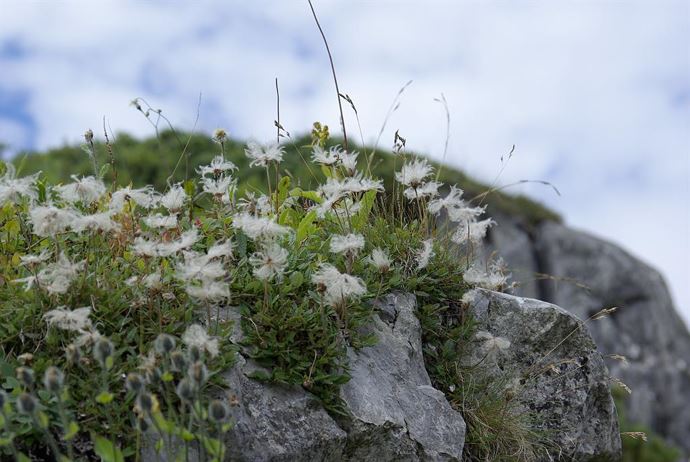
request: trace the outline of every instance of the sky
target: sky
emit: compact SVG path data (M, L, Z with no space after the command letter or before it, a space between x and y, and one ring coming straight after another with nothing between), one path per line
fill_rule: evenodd
M612 241L663 272L675 302L686 321L690 322L690 7L688 1L567 1L313 0L333 54L341 92L350 95L358 111L361 135L352 110L344 108L349 137L373 144L399 89L410 80L378 143L391 148L396 129L406 138L408 148L442 160L446 135L446 114L438 100L444 96L451 117L446 161L487 182L505 185L524 179L551 181L562 194L537 184L523 184L506 191L527 194L561 213L569 225ZM275 77L279 80L282 125L293 134L307 132L316 119L339 131L337 103L326 53L306 0L205 2L141 1L60 1L0 0L0 140L9 146L9 153L79 142L87 127L97 131L105 115L112 129L140 136L152 135L151 127L128 103L141 96L183 129L211 130L222 126L234 137L267 141L275 137ZM517 147L509 163L500 163L513 144Z

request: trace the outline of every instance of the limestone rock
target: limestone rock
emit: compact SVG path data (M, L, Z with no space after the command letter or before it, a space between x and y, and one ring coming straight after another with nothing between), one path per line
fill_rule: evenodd
M586 328L578 319L561 308L541 301L476 289L472 294L471 309L478 322L478 328L481 333L474 348L473 361L481 361L486 371L507 386L526 411L534 414L533 422L548 435L548 439L560 448L560 454L550 453L556 459L583 461L598 460L619 460L621 456L621 444L616 410L609 390L609 376L603 360Z
M384 298L378 305L387 322L376 316L367 329L377 334L377 345L357 351L348 350L351 380L342 387L341 395L350 412L348 456L354 460L460 460L464 446L465 424L460 414L451 408L443 393L433 387L425 368L422 350L420 323L415 314L416 299L408 294L394 294Z
M648 426L690 452L690 403L686 398L690 385L690 334L674 308L667 287L659 273L611 243L557 224L549 223L540 227L536 243L547 272L562 279L575 281L579 284L564 282L549 282L553 302L568 307L581 318L586 318L604 307L617 306L618 310L610 316L591 324L592 334L604 353L625 355L628 359L628 365L612 360L609 365L612 374L625 382L633 390L627 411L628 419Z

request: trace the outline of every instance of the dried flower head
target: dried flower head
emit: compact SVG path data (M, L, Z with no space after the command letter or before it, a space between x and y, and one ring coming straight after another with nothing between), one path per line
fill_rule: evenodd
M45 313L43 316L49 326L58 328L63 330L74 331L81 331L90 329L92 325L89 318L91 311L91 307L84 307L72 310L70 310L65 307L59 307Z
M345 236L339 235L333 235L331 238L330 247L330 251L334 253L356 255L359 250L363 249L365 244L363 235L353 234L352 233Z
M366 287L361 279L347 274L341 273L332 265L324 263L319 268L312 276L312 282L318 286L322 286L325 294L326 302L332 306L341 306L350 298L366 294Z
M106 188L102 181L92 176L79 178L75 175L71 175L74 182L66 185L56 186L55 188L62 200L70 204L81 203L89 205L98 200L105 194Z
M369 261L371 264L373 266L383 273L387 272L391 268L392 262L387 253L383 250L379 248L372 249L372 251Z
M250 264L254 267L253 273L259 280L268 281L275 278L280 279L286 268L289 254L288 251L276 243L272 242L264 246L261 251L253 253L249 260Z
M218 338L211 338L203 327L197 324L193 324L187 328L182 337L183 343L189 347L196 347L200 350L204 350L214 357L218 355L219 351Z

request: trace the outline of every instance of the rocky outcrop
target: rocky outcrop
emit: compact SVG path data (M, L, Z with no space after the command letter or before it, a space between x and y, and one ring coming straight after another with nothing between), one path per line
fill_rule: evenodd
M624 355L629 363L607 360L611 375L620 379L632 388L632 396L627 402L626 414L629 420L644 424L690 453L690 402L684 398L690 388L690 334L675 310L664 282L659 273L615 245L585 233L573 230L561 224L546 222L536 226L530 226L509 217L496 216L499 226L491 230L487 242L504 258L520 286L515 289L516 294L533 296L562 306L583 320L604 308L616 306L618 310L608 317L588 323L589 330L603 353Z
M466 427L461 414L452 408L442 392L433 387L424 363L420 322L416 315L416 299L411 295L398 293L383 297L376 305L376 314L362 333L376 335L376 344L359 350L347 349L351 380L341 387L341 398L349 415L337 418L326 412L319 400L301 387L271 384L252 378L256 372L266 372L241 353L238 363L224 375L235 425L225 437L229 461L457 461L462 460ZM507 384L506 393L512 393L521 406L519 411L533 415L531 425L549 441L549 453L540 453L538 460L615 460L620 454L620 441L615 410L608 387L608 374L594 343L581 322L556 305L477 289L469 305L476 318L480 332L467 361L481 364L481 370L493 382ZM492 339L503 342L498 355L485 349ZM241 342L242 335L237 322L237 329L229 338L234 342ZM153 460L155 456L150 443L144 454L145 460ZM227 310L226 317L237 318L237 313Z
M258 368L252 361L241 357L239 362L225 377L229 391L235 394L238 405L232 408L235 426L228 434L229 459L240 461L385 461L403 460L446 461L460 460L464 446L465 424L460 414L451 408L441 391L434 389L425 368L422 352L420 324L415 315L415 298L408 295L397 294L384 297L378 304L378 314L366 328L378 337L376 345L356 351L348 349L351 380L341 388L341 397L350 415L336 420L325 411L318 399L300 387L288 387L264 383L250 378ZM242 338L237 331L232 337L236 342Z
M559 307L541 301L476 289L470 293L472 298L470 306L479 330L470 363L482 365L481 372L489 375L493 382L505 384L505 392L519 402L518 414L529 413L534 430L546 435L549 456L541 455L542 461L555 459L578 461L603 460L619 460L621 456L621 444L616 411L609 389L608 371L586 327L576 317Z

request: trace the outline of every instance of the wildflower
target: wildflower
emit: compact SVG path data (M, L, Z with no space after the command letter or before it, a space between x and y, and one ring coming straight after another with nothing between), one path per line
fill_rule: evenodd
M257 166L266 166L271 162L280 163L284 154L283 147L277 144L270 144L265 147L253 142L249 142L245 151L246 156L251 160L250 167Z
M55 188L63 201L72 204L80 202L86 205L89 205L98 200L106 192L106 188L102 181L92 176L84 177L80 179L75 175L71 175L74 182L66 185L62 185Z
M146 209L149 209L157 206L160 200L160 195L154 191L152 186L146 186L145 188L133 189L130 187L123 188L113 193L110 200L109 209L118 212L122 211L125 203L130 200L136 204Z
M214 357L218 355L219 351L218 339L209 337L204 328L196 323L187 328L182 337L183 343L189 347L196 347L201 350L204 350Z
M203 193L204 192L211 195L215 198L226 204L230 204L230 190L235 188L236 180L229 176L223 176L216 179L205 177L201 179Z
M495 223L491 218L476 222L470 222L460 223L453 235L451 237L452 241L457 244L472 243L480 243L484 238L489 227L495 224Z
M214 302L223 300L230 297L230 291L229 284L222 282L205 279L200 281L200 285L196 285L192 283L188 284L185 288L186 293L191 297L203 301Z
M333 147L327 151L317 144L313 149L312 154L312 161L319 164L329 166L336 164L340 159L340 152L338 147Z
M245 212L234 215L233 219L232 226L243 231L249 238L254 240L261 239L273 239L282 236L291 232L290 228L283 226L268 218L259 217L253 216Z
M53 237L59 233L66 232L77 218L80 215L76 212L68 209L61 209L51 205L46 206L37 206L32 208L29 212L29 218L32 225L34 234L43 237Z
M175 276L182 281L191 281L196 279L201 280L211 280L223 277L226 273L221 262L210 259L208 255L192 251L188 251L184 253L184 261L177 264Z
M153 228L157 228L172 229L178 227L178 219L176 215L164 215L157 213L148 216L144 218L144 222L148 227Z
M222 155L218 155L214 157L209 165L200 166L196 171L203 177L210 174L215 177L217 177L228 172L234 171L238 169L238 168L235 164L228 160L225 160Z
M62 294L66 292L74 279L78 276L85 266L85 260L77 263L72 263L64 253L61 253L56 262L48 265L44 268L36 275L14 280L13 283L25 283L28 291L36 282L43 289L52 294Z
M97 230L107 232L119 229L119 225L112 220L111 216L112 212L105 212L88 215L83 215L77 216L72 225L73 231L80 233L86 230Z
M17 202L23 197L29 198L30 202L38 199L38 192L35 186L36 181L40 172L27 177L15 179L16 171L14 165L10 163L5 163L6 168L6 172L0 179L0 205L4 205L7 201Z
M160 198L160 205L170 211L177 211L182 209L187 198L187 195L183 187L179 184L176 184L171 187L167 193Z
M419 251L418 256L418 262L417 269L419 270L425 268L428 264L430 260L435 254L433 247L433 239L430 239L423 241L423 248Z
M493 262L486 270L474 265L464 272L463 279L468 283L489 290L496 290L502 288L506 283L509 275L504 274L504 270L502 261Z
M348 175L354 175L356 172L358 154L357 152L349 153L344 151L340 153L340 163L345 169Z
M355 296L360 296L366 293L366 287L361 279L350 275L341 273L332 265L324 263L319 268L312 277L312 282L321 288L325 294L327 303L333 306L340 306L348 299Z
M380 271L384 273L388 271L391 267L392 263L389 257L386 252L379 248L372 249L372 251L369 261L372 265Z
M45 389L54 394L58 393L62 390L64 382L64 375L61 370L54 366L49 366L46 370L44 374L44 379L43 381Z
M432 168L426 159L418 159L411 162L406 163L402 168L400 172L396 172L395 177L398 182L413 189L419 188L425 180L432 172Z
M416 188L409 187L405 189L403 193L405 197L409 200L419 200L423 198L431 198L435 197L439 195L438 188L442 185L439 183L434 181L430 181L422 184Z
M358 251L364 248L364 239L362 235L352 233L345 236L337 235L331 236L330 249L332 253L356 255Z
M40 254L36 255L31 254L22 256L20 258L20 262L24 265L30 266L38 264L46 261L51 257L51 253L48 249L43 249Z
M91 311L91 307L84 307L72 310L69 310L64 307L59 307L44 314L43 318L47 323L50 326L56 327L63 330L72 331L81 331L90 329L92 325L89 318Z
M438 215L445 208L449 220L453 222L460 222L473 221L484 212L485 207L468 207L467 203L462 199L463 191L455 186L451 186L448 194L444 197L431 200L426 209L431 213Z
M287 265L288 251L275 243L270 243L264 247L262 251L254 253L249 260L254 268L253 274L259 279L263 281L267 281L275 278L280 279Z
M230 257L233 255L234 245L232 241L228 240L226 241L222 241L215 244L208 249L207 254L208 258L213 259L213 258Z
M161 242L149 241L141 237L136 238L132 246L132 251L137 255L152 257L166 257L174 254L180 251L190 247L196 243L199 237L196 228L185 232L181 235L179 240L168 242Z
M333 209L334 205L342 199L351 194L360 193L372 190L380 191L383 190L383 184L381 180L377 180L365 178L359 173L351 177L341 180L329 178L324 185L319 186L318 191L324 198L323 202L314 208L321 219L325 214Z

